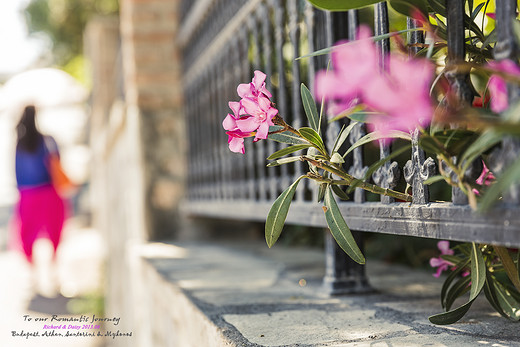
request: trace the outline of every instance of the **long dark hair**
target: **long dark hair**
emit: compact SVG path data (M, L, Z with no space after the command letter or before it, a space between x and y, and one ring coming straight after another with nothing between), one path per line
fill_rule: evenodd
M17 145L17 149L23 150L27 152L35 152L37 149L43 138L43 136L37 128L35 120L36 112L34 105L30 105L25 107L21 118L16 128L18 137Z

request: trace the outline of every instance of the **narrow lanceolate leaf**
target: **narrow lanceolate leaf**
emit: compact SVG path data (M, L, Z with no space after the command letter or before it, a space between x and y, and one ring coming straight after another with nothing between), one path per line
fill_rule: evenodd
M361 138L348 149L343 156L344 157L355 149L363 145L373 141L388 138L399 138L411 141L411 134L401 131L394 130L383 133L377 132L373 132L366 135Z
M484 285L486 277L486 267L484 259L481 251L477 244L472 243L471 254L471 282L472 282L470 294L470 300L474 300L478 296Z
M493 247L501 260L505 270L509 278L516 289L520 292L520 279L517 267L514 263L506 247L498 246L493 246Z
M267 167L273 167L289 163L295 162L300 160L300 156L294 156L292 157L284 158L276 160L267 164Z
M347 127L343 127L334 145L332 152L338 152L341 147L348 137L354 126L359 123L352 121Z
M498 301L496 290L494 284L494 280L490 272L488 270L486 273L486 281L484 287L484 292L486 297L488 301L497 312L501 315L506 318L509 318L508 314L503 310Z
M424 181L423 182L424 185L430 185L437 182L445 180L443 179L445 178L441 175L436 175L434 176L433 176Z
M307 87L302 82L301 87L301 95L302 101L304 108L309 124L309 126L317 132L319 132L319 117L316 105L311 93Z
M347 225L343 217L333 196L331 189L326 189L324 200L325 210L325 217L330 230L334 238L340 247L355 261L360 264L365 264L365 259L361 251L357 245L350 230Z
M303 144L301 145L295 145L287 147L284 148L274 153L267 158L269 160L274 160L297 151L305 149L311 147L311 145L309 144Z
M304 127L299 129L299 131L304 138L311 143L317 147L323 154L326 152L325 147L323 141L320 136L314 129L306 127Z
M341 199L345 201L349 200L350 199L347 193L341 189L338 185L331 185L331 188L334 193L337 196Z
M446 299L445 306L446 310L450 310L455 300L464 294L468 292L469 289L468 284L469 286L471 280L469 276L465 277L463 277L458 279L458 280L449 290L446 295Z
M455 270L451 271L444 283L441 290L441 303L443 308L446 308L447 296L448 290L451 286L453 282L469 264L470 263L470 259L463 259L463 260L456 262L454 262L455 266Z
M483 289L486 279L486 269L484 260L481 251L477 245L473 242L471 250L471 288L469 301L465 304L457 308L450 311L429 317L430 322L434 324L443 325L455 323L465 315L474 301Z
M284 191L282 193L275 201L272 206L268 214L265 226L265 236L268 247L272 247L279 237L282 231L288 212L290 205L296 190L297 186L301 179L306 176L300 176L295 182Z
M307 142L303 139L295 134L288 131L284 132L275 134L271 134L267 137L270 139L281 143L290 144L307 144Z
M495 290L496 296L498 303L504 312L512 319L516 321L520 321L520 303L513 298L508 291L500 282L496 281L493 283Z

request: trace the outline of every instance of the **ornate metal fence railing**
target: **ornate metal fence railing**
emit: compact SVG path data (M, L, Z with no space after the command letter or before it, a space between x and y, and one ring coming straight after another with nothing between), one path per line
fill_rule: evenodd
M312 91L315 71L327 67L328 56L299 59L295 58L326 47L343 38L353 39L358 25L358 13L354 11L334 13L317 10L302 0L200 0L182 2L183 21L179 35L184 61L185 112L189 129L189 163L188 192L185 210L192 215L198 216L264 221L272 202L289 184L306 171L303 162L267 169L265 158L279 148L271 141L261 141L246 147L246 156L230 153L227 144L227 137L220 124L229 111L228 100L238 100L236 85L250 81L255 69L263 70L268 75L267 86L272 93L278 109L286 121L296 127L303 126L305 118L299 95L300 83L304 82ZM520 247L520 213L518 188L512 189L501 206L485 214L475 213L468 205L464 195L453 189L451 202L436 202L423 182L436 171L435 162L418 147L416 133L408 160L397 162L389 161L371 177L378 185L391 188L408 184L412 187L413 203L396 202L384 195L377 201L359 189L354 192L352 201L339 203L340 209L359 239L362 232L387 233L440 239L488 243ZM332 238L327 239L327 276L325 280L332 292L350 291L364 288L363 272L352 265L336 247ZM322 211L313 200L313 188L305 179L299 186L286 222L317 227L327 227ZM497 42L495 50L495 58L516 57L517 51L513 36L512 19L516 10L516 1L507 0L496 3ZM464 0L447 0L448 41L449 59L455 61L464 57ZM346 165L354 176L361 177L367 168L364 158L375 155L370 148L357 148L347 159ZM388 10L385 2L374 5L374 32L379 35L388 32ZM498 168L508 156L519 156L520 146L515 142L506 138L494 157L493 164ZM467 93L464 75L452 74L449 81L462 99ZM334 123L324 124L329 138L334 139L342 124ZM352 144L364 134L363 126L359 126L349 135ZM376 157L388 157L392 149L381 144ZM379 43L381 56L389 50L389 42L384 40ZM415 34L410 39L420 43L421 35ZM408 19L408 27L415 23Z

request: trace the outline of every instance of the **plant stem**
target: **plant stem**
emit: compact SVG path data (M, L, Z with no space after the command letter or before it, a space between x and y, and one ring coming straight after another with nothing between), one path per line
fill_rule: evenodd
M322 162L303 156L302 155L301 160L306 161L315 166L344 179L342 180L335 180L312 174L307 174L308 178L325 183L343 185L352 185L354 182L358 188L381 195L393 197L397 199L412 202L412 196L408 194L399 192L386 188L379 187L379 186L362 181L342 171L332 167Z

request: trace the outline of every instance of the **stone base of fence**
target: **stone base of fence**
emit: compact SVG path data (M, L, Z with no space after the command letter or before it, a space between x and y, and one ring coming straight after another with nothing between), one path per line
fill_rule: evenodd
M450 326L434 326L426 319L429 315L440 312L439 296L442 279L433 279L431 272L411 270L403 267L367 261L367 273L375 293L328 297L323 289L324 256L321 251L298 248L286 248L277 245L270 250L264 243L247 241L233 244L175 243L157 243L129 246L127 260L133 271L132 292L136 316L131 328L139 346L206 346L210 347L231 346L474 346L482 345L499 346L520 346L518 325L498 316L485 300L478 300L461 322Z

